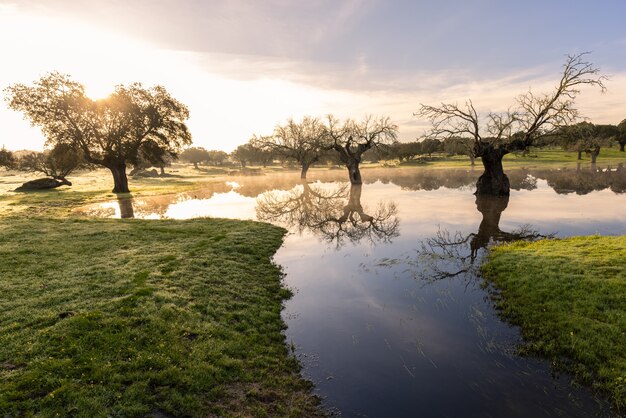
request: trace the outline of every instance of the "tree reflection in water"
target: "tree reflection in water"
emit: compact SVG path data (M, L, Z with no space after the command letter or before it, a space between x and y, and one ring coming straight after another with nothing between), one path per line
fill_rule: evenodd
M380 202L372 213L364 208L361 202L362 185L353 185L349 188L345 185L339 185L329 190L317 185L313 185L304 182L287 192L281 191L272 191L264 193L257 198L256 212L258 220L278 223L301 233L306 230L310 231L330 243L335 243L337 248L341 247L347 242L357 243L362 240L367 240L372 243L389 242L399 235L399 221L397 217L397 208L394 202Z
M421 242L421 248L417 250L417 257L412 257L407 260L409 264L413 265L416 277L427 280L436 280L466 275L476 275L481 264L475 262L482 256L481 250L487 248L490 244L523 240L533 240L551 237L551 235L542 235L528 225L524 225L511 232L501 231L499 224L502 213L508 206L509 196L497 196L477 195L476 200L477 209L482 215L482 220L476 233L464 234L459 232L451 233L447 230L440 228L434 237L428 238ZM392 260L384 260L377 265L395 264Z
M134 218L133 197L118 197L118 202L120 210L120 218L125 219Z

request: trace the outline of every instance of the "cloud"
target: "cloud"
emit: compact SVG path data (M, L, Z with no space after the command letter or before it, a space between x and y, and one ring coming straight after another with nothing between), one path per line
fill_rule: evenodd
M470 97L480 111L502 111L513 105L515 97L532 87L533 91L551 90L559 75L563 56L557 55L539 65L533 60L517 66L495 66L487 71L477 71L473 65L438 66L416 65L412 61L419 52L409 51L405 39L393 47L386 41L375 45L376 36L384 29L394 31L384 20L372 25L372 13L381 13L382 2L354 0L339 3L329 0L318 0L296 5L285 0L265 2L228 1L202 2L187 0L174 9L166 0L150 1L126 2L118 1L85 3L68 0L53 0L44 3L27 0L18 4L0 1L0 40L3 46L3 64L0 68L0 89L13 82L31 82L48 70L62 70L87 85L87 91L96 96L105 95L115 84L140 81L146 84L162 84L191 109L190 124L196 145L230 151L256 133L265 134L290 117L299 118L307 114L317 116L332 113L340 117L361 117L367 114L390 115L400 127L400 139L410 140L423 133L428 123L412 117L420 103L463 102ZM609 61L613 75L606 95L584 90L579 101L581 111L595 123L616 123L626 117L622 99L626 96L626 70L617 62ZM0 103L0 125L4 127L0 143L12 148L41 147L42 136ZM460 22L453 16L426 41L422 39L417 45L434 43ZM373 46L387 45L391 50L379 54ZM381 63L390 55L398 56L391 64ZM486 52L475 60L494 59ZM401 61L406 54L406 65L391 65ZM332 58L341 53L341 59Z

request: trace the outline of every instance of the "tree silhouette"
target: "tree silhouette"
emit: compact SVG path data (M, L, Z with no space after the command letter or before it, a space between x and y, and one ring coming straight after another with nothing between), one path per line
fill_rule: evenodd
M86 96L82 85L57 72L51 72L35 82L33 86L15 84L6 89L9 108L23 112L32 125L41 127L49 145L67 144L82 153L86 162L105 167L111 171L114 182L114 193L129 193L126 171L127 164L137 160L142 145L149 141L171 154L177 154L183 145L191 144L191 136L185 123L189 115L188 108L175 99L161 85L146 89L138 82L127 86L118 85L109 97L99 100L91 100Z
M19 170L36 173L40 173L59 181L58 185L71 185L67 178L71 173L80 168L88 168L81 153L68 144L60 143L50 150L42 152L32 152L24 155L18 159L17 166Z
M369 116L360 122L349 119L343 122L340 121L330 114L327 118L326 134L327 132L328 149L332 149L337 152L341 161L348 169L350 182L355 185L362 184L362 180L359 166L363 155L366 151L376 146L385 144L390 145L396 140L398 127L390 122L389 117L382 117L376 118Z
M14 167L16 163L17 160L14 155L12 151L6 150L4 147L0 149L0 167L6 167L4 168L10 169Z
M484 168L484 173L477 181L476 194L497 195L508 195L510 191L509 181L503 169L502 160L505 155L513 151L524 150L533 144L540 137L554 133L560 128L574 122L580 115L574 104L582 86L598 86L604 91L605 77L598 75L600 70L585 60L586 53L567 56L560 79L552 92L538 95L530 91L517 97L517 108L500 113L491 112L486 115L480 115L470 99L463 105L444 103L439 106L421 105L415 115L430 120L433 125L428 137L445 139L451 137L470 136L473 140L472 148L475 156L481 158Z
M266 148L283 157L292 159L298 162L301 166L301 178L305 180L308 169L311 165L319 161L325 151L325 146L326 132L323 124L319 119L306 116L299 123L290 118L285 125L276 125L273 135L254 137L251 142L257 147Z

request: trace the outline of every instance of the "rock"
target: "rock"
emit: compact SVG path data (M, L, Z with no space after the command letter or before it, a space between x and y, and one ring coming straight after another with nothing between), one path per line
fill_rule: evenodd
M139 171L134 174L133 173L133 177L159 177L159 174L157 170L155 169L151 169L153 170L143 170Z
M35 190L40 190L51 189L59 187L63 185L71 186L73 184L65 179L43 178L33 180L25 183L21 186L15 189L16 192Z

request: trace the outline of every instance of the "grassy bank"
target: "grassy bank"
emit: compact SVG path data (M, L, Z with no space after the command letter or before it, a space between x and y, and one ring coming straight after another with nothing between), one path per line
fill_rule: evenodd
M503 160L504 169L525 168L543 168L551 165L555 165L559 167L577 167L578 163L583 167L590 167L590 157L583 153L583 159L578 161L576 152L566 151L559 148L533 148L526 157L520 153L510 153L505 156ZM415 166L433 168L467 168L471 166L468 156L449 156L437 153L430 158L423 157L400 163L398 167L411 167ZM626 152L620 152L618 147L602 148L597 160L597 166L615 165L622 163L626 163ZM480 157L475 160L476 167L482 168Z
M557 240L545 240L532 243L520 242L494 247L483 270L488 280L492 281L501 292L497 298L497 305L508 320L520 326L526 345L522 348L527 354L545 356L553 360L557 366L572 372L578 380L608 394L616 406L622 411L626 410L626 237L609 237L591 236Z
M139 221L25 218L9 217L0 222L0 365L0 415L83 416L316 416L316 400L309 394L310 385L298 376L298 363L289 355L281 332L284 326L280 316L282 300L290 294L280 286L280 270L269 260L281 243L284 229L252 222L206 219L186 221Z

